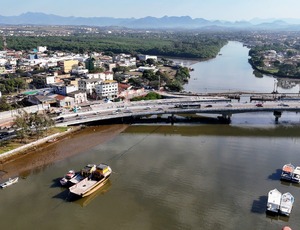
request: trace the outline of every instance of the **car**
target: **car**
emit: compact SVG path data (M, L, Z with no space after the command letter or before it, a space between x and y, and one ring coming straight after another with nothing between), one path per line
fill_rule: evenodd
M130 110L125 110L124 113L132 113L132 111Z
M207 105L204 107L208 108L212 107L212 105Z
M280 103L279 105L278 103L278 106L289 107L289 105L284 103Z
M232 104L228 104L224 107L233 107L233 105Z
M163 111L163 108L158 108L157 111Z
M256 104L256 107L262 107L264 106L260 103Z

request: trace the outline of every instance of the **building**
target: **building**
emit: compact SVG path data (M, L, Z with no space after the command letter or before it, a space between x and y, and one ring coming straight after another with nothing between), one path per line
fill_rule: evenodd
M157 61L157 56L147 55L140 54L138 55L137 55L139 60L144 61L146 61L148 59L152 59L156 61Z
M63 95L65 96L72 92L76 91L78 90L78 86L76 85L65 85L62 83L58 83L60 84L51 84L52 89L53 87L53 92L57 94Z
M95 89L96 85L100 84L102 81L101 79L97 79L93 78L91 79L80 79L78 82L78 90L81 91L86 92L88 96L91 96L93 93Z
M79 61L77 60L63 60L65 61L60 61L59 60L58 65L64 73L68 73L73 69L77 68L78 66Z
M74 98L74 102L76 105L87 102L88 100L87 101L87 96L86 92L79 91L76 91L69 93L68 96Z
M110 98L110 99L114 98L118 96L118 85L117 81L111 80L106 80L108 81L104 81L99 84L95 86L96 95L101 98Z

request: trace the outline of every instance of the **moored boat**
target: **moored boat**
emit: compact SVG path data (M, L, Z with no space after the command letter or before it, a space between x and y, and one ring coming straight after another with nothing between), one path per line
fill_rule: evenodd
M290 162L289 164L285 164L282 169L281 178L283 180L291 181L292 179L295 168L295 166L293 166Z
M93 193L103 186L107 181L112 172L111 168L107 165L102 163L96 166L96 170L92 172L90 176L86 177L81 181L74 185L69 188L70 193L77 196L81 197L85 197Z
M298 166L294 169L293 174L291 180L293 182L300 183L300 166Z
M69 170L65 175L62 179L61 177L60 184L64 186L67 185L67 184L70 180L76 176L76 174L74 170Z
M268 196L267 207L267 211L275 213L278 213L280 208L281 199L282 193L280 192L275 188L275 189L269 191Z
M79 182L85 178L91 175L93 171L97 170L96 169L96 165L94 164L89 164L85 166L81 171L77 173L73 170L69 170L67 174L62 178L61 178L60 182L62 186L71 186L78 183Z
M9 179L9 180L1 184L0 185L1 188L5 188L13 184L17 183L19 178L17 177L13 178L14 179L10 178Z
M294 197L288 192L286 193L285 193L281 196L280 211L279 209L280 213L280 214L288 216L290 215L293 205L294 201Z

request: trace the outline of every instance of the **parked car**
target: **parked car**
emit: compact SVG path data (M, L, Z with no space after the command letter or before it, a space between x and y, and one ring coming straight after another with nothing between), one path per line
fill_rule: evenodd
M233 105L232 104L228 104L224 107L233 107Z
M208 108L213 106L212 105L207 105L204 107Z
M262 107L264 106L260 103L256 104L256 107Z

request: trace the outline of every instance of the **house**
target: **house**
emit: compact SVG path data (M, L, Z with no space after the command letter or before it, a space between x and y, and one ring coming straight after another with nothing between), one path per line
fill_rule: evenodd
M64 107L69 108L74 107L75 103L75 102L74 98L67 96L60 95L56 94L51 94L53 95L48 96L56 100L56 106L59 107Z
M139 60L144 61L146 61L148 59L152 59L156 61L157 61L157 56L149 55L137 54L139 55L137 55Z
M69 95L67 96L74 98L74 102L76 105L87 102L88 101L87 97L87 93L85 92L80 91L78 90L79 91L75 91L67 94Z

